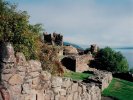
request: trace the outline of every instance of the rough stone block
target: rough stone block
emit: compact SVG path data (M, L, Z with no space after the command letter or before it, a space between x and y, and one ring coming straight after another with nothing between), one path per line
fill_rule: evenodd
M22 93L25 94L30 94L31 92L31 85L29 84L23 84L22 87Z
M52 87L61 87L62 83L62 78L58 77L52 77L52 82L51 80L52 84Z
M51 74L46 71L42 71L40 77L42 80L47 81L51 79Z
M19 85L23 83L23 79L22 78L19 74L16 74L12 76L9 80L9 84L12 85Z
M30 60L29 62L29 66L27 70L29 70L29 72L40 71L42 70L41 63L38 61L34 60Z
M71 89L72 87L72 92L76 92L78 88L78 83L73 83Z
M17 52L16 55L16 62L17 66L24 66L26 62L26 59L23 53Z

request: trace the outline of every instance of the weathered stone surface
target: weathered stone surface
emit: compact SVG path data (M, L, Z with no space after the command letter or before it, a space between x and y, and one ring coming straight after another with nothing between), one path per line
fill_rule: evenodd
M62 84L62 78L58 77L52 77L52 82L51 80L52 84L52 87L60 87Z
M76 72L81 72L88 71L89 67L88 64L90 63L88 62L94 59L92 56L92 55L87 54L85 55L81 55L76 57Z
M9 84L12 85L19 85L23 83L23 79L22 78L19 74L16 74L12 76L9 80Z
M73 100L73 94L71 94L67 96L67 100Z
M110 83L111 82L113 77L112 78L112 73L111 72L103 71L96 70L95 72L94 70L94 76L89 77L90 82L95 83L98 87L99 85L99 87L102 91L106 88L107 88Z
M59 100L65 100L68 99L64 96L60 96Z
M66 90L64 89L60 89L60 94L61 96L64 95L62 96L66 95Z
M22 90L21 85L16 85L12 86L9 88L11 94L12 92L13 94L14 95L20 95Z
M78 92L75 92L73 98L73 100L79 100Z
M10 95L8 90L2 85L0 85L0 100L10 100Z
M63 66L64 66L68 69L72 71L79 72L81 72L88 71L89 67L88 65L89 61L93 60L94 58L93 59L92 55L87 54L85 55L72 55L66 56L61 60L63 61L61 61Z
M26 67L24 66L17 66L17 70L20 72L25 72L26 71ZM19 65L20 65L20 64L19 63Z
M72 84L72 85L71 89L72 87L72 92L76 92L78 88L78 83L76 83Z
M7 42L5 43L0 43L0 60L3 62L15 62L16 60L14 54L14 49L11 43Z
M29 63L29 67L28 68L29 72L40 71L42 70L41 65L42 64L38 61L34 60L30 60Z
M16 55L16 60L17 66L21 66L25 65L26 61L26 59L23 53L17 52Z
M38 77L32 79L32 84L35 85L39 85L40 81L40 78Z
M62 87L67 89L68 88L70 87L72 83L71 84L71 79L67 78L63 78L63 80Z
M2 73L1 78L1 80L6 81L10 80L8 79L13 75L11 74L5 74L3 75Z
M51 79L51 74L46 71L42 71L41 74L40 78L45 81L47 81Z
M29 75L30 76L33 78L38 77L39 77L40 73L41 72L30 72Z
M31 90L31 85L30 84L26 84L26 83L22 85L22 93L25 94L30 94Z
M54 86L53 91L55 94L59 94L59 93L61 89L61 87L55 87Z

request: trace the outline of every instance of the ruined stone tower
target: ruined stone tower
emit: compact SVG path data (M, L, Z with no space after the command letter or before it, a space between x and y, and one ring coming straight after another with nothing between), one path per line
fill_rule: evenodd
M44 36L44 43L48 43L46 44L51 45L62 46L63 44L63 36L60 34L58 34L54 32L53 34L48 34L47 32L43 34Z

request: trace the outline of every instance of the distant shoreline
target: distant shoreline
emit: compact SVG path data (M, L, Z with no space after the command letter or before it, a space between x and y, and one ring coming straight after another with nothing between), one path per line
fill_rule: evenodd
M119 48L112 48L115 49L126 49L133 50L133 47L123 47Z

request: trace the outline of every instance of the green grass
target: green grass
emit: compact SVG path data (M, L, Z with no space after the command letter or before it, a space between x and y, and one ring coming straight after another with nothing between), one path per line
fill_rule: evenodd
M89 73L85 73L73 72L66 72L68 73L64 73L64 77L68 77L73 79L74 80L85 80L83 79L90 77L88 76L92 76L93 75Z
M104 90L102 94L104 96L108 96L113 97L119 100L133 100L133 82L131 82L124 80L116 78L114 78L107 89Z

